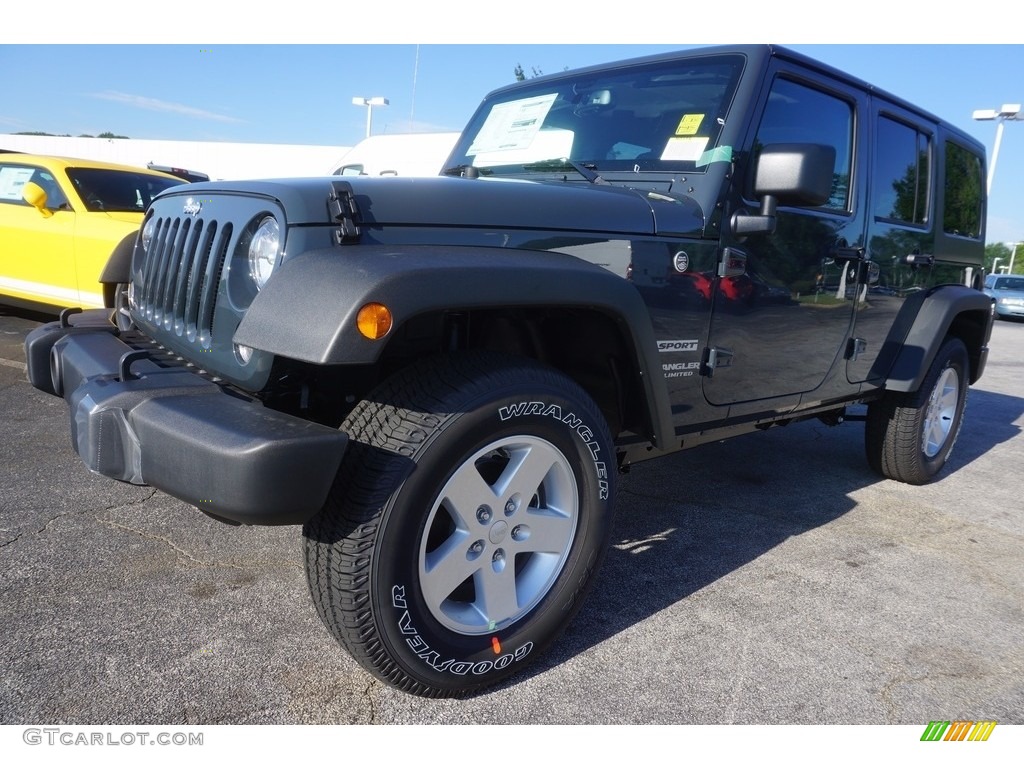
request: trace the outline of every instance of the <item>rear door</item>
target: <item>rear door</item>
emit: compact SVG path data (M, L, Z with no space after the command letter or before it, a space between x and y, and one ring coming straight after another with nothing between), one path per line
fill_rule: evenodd
M868 242L859 282L860 289L854 336L858 352L847 362L847 373L851 383L883 378L888 364L878 365L883 352L891 358L885 344L888 338L892 351L902 342L907 329L895 327L906 302L919 303L931 282L931 261L935 253L936 149L936 129L932 122L882 98L875 98L871 105L872 127L868 213Z
M860 286L852 344L858 351L846 363L850 382L882 385L907 335L911 323L932 288L945 284L978 286L983 257L985 201L984 186L984 161L981 149L952 134L945 125L877 94L872 101L871 173L868 188L868 235L865 259L861 265Z

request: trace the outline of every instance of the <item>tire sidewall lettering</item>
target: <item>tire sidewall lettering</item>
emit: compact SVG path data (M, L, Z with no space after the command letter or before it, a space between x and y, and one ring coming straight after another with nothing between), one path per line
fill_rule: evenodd
M562 425L582 441L591 456L599 489L599 498L603 501L607 501L610 493L610 485L608 481L608 464L593 429L584 421L584 417L559 404L542 400L521 400L497 408L498 419L503 424L519 418L530 417L550 418Z
M506 669L514 662L521 661L527 657L533 649L533 643L529 641L512 652L500 654L497 658L473 661L450 659L441 660L443 656L431 647L418 632L407 609L408 603L405 598L406 588L402 585L394 585L391 592L393 607L400 611L397 623L398 632L406 637L406 644L414 655L435 671L459 675L473 674L477 676L484 675L492 670L500 671Z

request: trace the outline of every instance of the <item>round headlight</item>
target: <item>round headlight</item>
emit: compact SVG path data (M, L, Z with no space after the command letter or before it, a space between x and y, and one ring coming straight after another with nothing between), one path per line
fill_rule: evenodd
M257 289L261 289L266 283L277 264L280 251L280 231L279 226L275 218L267 216L260 223L249 245L248 257L250 273L256 285Z
M141 238L143 250L148 252L156 227L156 216L151 216L146 222L142 229Z

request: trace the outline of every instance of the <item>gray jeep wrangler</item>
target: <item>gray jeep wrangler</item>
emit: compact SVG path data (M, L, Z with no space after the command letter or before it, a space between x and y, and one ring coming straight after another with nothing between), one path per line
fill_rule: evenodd
M690 50L541 77L493 91L476 111L439 178L332 178L202 183L170 189L154 200L130 256L108 265L107 277L125 284L116 311L66 312L28 336L26 346L31 384L68 401L74 446L91 471L119 480L154 486L227 523L303 526L308 584L319 616L340 643L372 674L406 691L427 696L464 695L518 671L550 645L578 609L609 544L617 473L642 460L803 418L841 424L849 406L866 404L866 454L871 468L894 480L922 484L943 469L960 429L968 387L984 372L993 304L981 291L985 217L984 150L977 142L940 119L834 69L780 47L752 46Z

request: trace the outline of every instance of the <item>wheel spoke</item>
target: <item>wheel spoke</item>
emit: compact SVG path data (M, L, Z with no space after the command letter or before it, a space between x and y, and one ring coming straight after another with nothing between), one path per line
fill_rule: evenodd
M953 383L948 383L940 397L938 405L941 412L945 416L953 412L958 401L959 392L957 386Z
M936 417L932 422L929 430L925 437L926 445L925 453L929 456L934 456L941 447L946 436L946 428L943 424L942 419Z
M517 494L527 501L534 496L546 476L561 457L547 445L532 444L513 450L510 462L494 486L498 494L504 498Z
M477 600L475 605L490 628L495 627L509 618L518 615L520 608L517 590L517 578L513 561L506 560L501 568L493 562L488 563L476 573Z
M554 512L547 510L531 510L525 521L525 525L528 529L529 535L516 550L520 552L560 553L565 550L575 531L575 522L571 516L560 512Z
M473 541L471 535L463 530L456 530L443 544L425 556L424 571L422 582L424 598L432 608L437 609L444 600L448 599L452 592L479 568L480 562L478 558L471 558L468 553Z
M466 462L453 475L445 491L446 506L458 527L467 530L472 530L478 525L476 514L481 505L496 506L500 503L494 488L488 485L472 462Z

